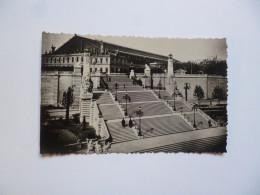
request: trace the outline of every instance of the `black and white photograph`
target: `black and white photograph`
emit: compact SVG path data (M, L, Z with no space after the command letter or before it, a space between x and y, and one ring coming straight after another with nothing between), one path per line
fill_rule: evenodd
M226 39L180 39L106 36L70 34L55 34L42 32L41 74L40 154L66 154L70 153L81 154L138 153L176 153L180 152L191 153L225 153L227 141L227 98L228 92L227 69L227 48Z
M64 1L36 0L0 0L0 132L0 195L139 195L260 195L260 133L259 129L260 71L260 0L220 0L216 1L198 0L101 0L97 1L85 0Z

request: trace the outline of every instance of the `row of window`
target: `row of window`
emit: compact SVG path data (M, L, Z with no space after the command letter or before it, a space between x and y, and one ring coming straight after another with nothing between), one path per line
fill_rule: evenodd
M105 64L109 63L109 58L103 57L104 58L100 57L102 58L92 58L92 62L91 60L92 64Z
M111 72L114 73L114 72L117 73L126 73L127 71L127 69L113 68L111 68ZM108 73L108 68L100 68L100 72L103 73ZM95 68L90 68L90 72L94 71L95 72L99 69Z
M100 72L103 73L108 73L108 68L100 68ZM95 71L96 73L97 69L98 68L92 68L94 69L90 68L90 72Z
M79 62L79 59L82 63L83 61L83 57L58 57L56 58L43 58L43 63L70 63ZM109 60L110 59L103 57L105 58L92 58L92 64L107 64Z
M79 62L79 61L83 62L83 57L76 56L78 57L64 57L48 58L43 58L43 63L70 63ZM109 59L104 57L102 58L92 58L92 64L107 64L109 61ZM127 59L114 58L112 61L113 61L113 64L120 64L124 65L127 64ZM148 61L150 61L149 59Z
M83 61L83 57L58 57L56 58L43 58L43 63L70 63L79 62L79 59L82 63Z

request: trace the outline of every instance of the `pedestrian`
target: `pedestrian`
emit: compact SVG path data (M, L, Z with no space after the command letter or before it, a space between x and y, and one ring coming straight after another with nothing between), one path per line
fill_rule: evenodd
M209 128L211 128L212 127L211 120L208 121Z
M130 117L129 123L129 127L132 128L133 124L133 122Z
M123 117L122 122L122 127L125 127L125 119Z

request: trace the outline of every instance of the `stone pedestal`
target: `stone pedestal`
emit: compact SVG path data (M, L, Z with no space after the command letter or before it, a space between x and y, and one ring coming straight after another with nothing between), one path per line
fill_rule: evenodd
M95 89L100 88L100 83L101 75L100 70L98 70L94 73L96 74L92 74L91 78L93 82L93 88Z
M74 92L74 96L75 96L73 107L75 108L79 108L80 102L80 90L82 82L81 69L81 64L79 62L74 65L73 79Z
M89 122L90 118L90 109L91 103L93 96L93 91L92 93L93 86L92 81L90 79L89 75L85 76L83 76L82 81L82 82L80 90L80 121L82 122L85 116L86 122Z
M90 54L88 53L84 53L83 60L83 76L86 76L90 74Z
M130 73L129 77L131 80L134 76L135 78L135 73L133 69L132 69Z
M171 77L174 76L174 70L173 63L173 59L171 54L169 54L168 59L168 70L167 75L169 79Z
M149 66L150 65L145 64L145 68L144 73L146 76L151 76L151 70Z

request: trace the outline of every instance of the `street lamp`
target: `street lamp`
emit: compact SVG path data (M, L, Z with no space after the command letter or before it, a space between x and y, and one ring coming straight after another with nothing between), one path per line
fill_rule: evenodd
M187 90L189 90L191 88L189 83L185 83L184 85L185 93L185 99L187 102Z
M130 103L131 99L130 97L127 93L127 90L126 93L123 97L123 98L126 102L126 106L125 113L126 117L128 115L127 110L127 101L129 101Z
M194 122L193 127L196 128L197 128L195 120L195 111L197 111L197 105L195 103L192 107L192 109L194 112Z
M179 95L179 90L176 88L178 87L176 87L173 92L172 96L174 97L174 105L173 110L176 111L175 98L176 97Z
M136 114L139 118L139 129L138 136L141 136L142 135L141 130L141 118L143 115L144 114L141 109L141 106L139 106L139 110L135 112L137 113Z
M160 91L162 86L161 81L161 77L158 85L159 89L159 93L158 97L161 99Z
M117 101L117 90L119 87L119 85L116 80L114 85L116 92L115 98L115 101Z

